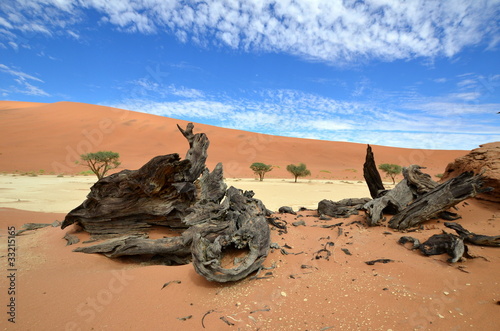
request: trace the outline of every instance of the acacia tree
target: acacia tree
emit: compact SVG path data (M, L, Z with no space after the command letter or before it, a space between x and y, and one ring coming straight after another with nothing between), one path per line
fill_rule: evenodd
M385 172L387 176L388 176L393 180L393 184L395 184L395 177L402 172L402 167L399 165L393 164L389 164L385 163L379 165L379 169Z
M292 174L294 175L295 181L296 183L298 177L303 177L311 175L310 169L309 171L304 163L300 163L299 165L294 165L292 164L288 165L286 169Z
M117 167L121 164L119 161L119 153L108 151L98 151L100 152L83 154L81 156L81 160L85 162L90 169L98 178L98 180L102 179L110 169L113 169Z
M258 162L254 162L250 167L254 172L255 174L259 175L260 181L263 181L265 174L265 173L269 172L273 169L272 165L267 165L263 163Z

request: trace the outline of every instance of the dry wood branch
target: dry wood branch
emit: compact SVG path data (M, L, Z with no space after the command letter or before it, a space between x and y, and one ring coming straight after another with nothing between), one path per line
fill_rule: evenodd
M444 232L441 234L434 235L424 242L420 244L419 240L412 237L401 237L398 242L403 245L408 242L412 242L414 246L410 249L418 249L426 256L446 254L447 253L451 258L447 262L454 263L460 260L464 255L469 256L467 253L467 247L461 238L449 233Z
M452 229L456 231L459 236L466 242L476 245L483 246L487 246L500 247L500 236L493 236L479 235L471 232L461 226L460 224L451 222L444 222L445 226Z
M331 216L337 218L347 218L352 215L357 215L359 210L363 209L364 204L371 200L370 198L353 198L349 199L344 199L337 202L325 199L319 202L317 211L319 215L326 215Z
M422 172L423 168L417 165L412 165L402 170L404 178L394 189L387 191L384 195L365 204L363 208L367 211L368 225L377 225L383 218L383 214L386 213L395 215L390 222L390 227L401 229L407 229L433 217L441 216L459 218L456 214L446 212L448 208L465 199L476 195L476 191L482 183L479 177L475 179L468 179L472 174L462 176L453 183L445 183L440 185L432 180L429 175ZM402 221L403 217L406 221Z
M438 186L415 200L406 208L393 217L389 223L389 226L401 230L416 226L430 219L438 216L440 212L444 211L464 200L486 190L482 188L482 182L480 174L475 176L470 173L464 173Z
M384 220L383 214L384 212L391 213L395 213L405 208L413 199L413 195L407 183L407 179L404 179L396 185L393 190L387 191L385 195L367 202L363 207L367 213L367 219L368 225L373 226L379 224L379 222Z
M367 145L367 152L365 162L363 166L363 173L364 177L369 189L371 197L374 199L378 197L380 192L385 190L380 174L377 169L375 162L373 153L370 145Z

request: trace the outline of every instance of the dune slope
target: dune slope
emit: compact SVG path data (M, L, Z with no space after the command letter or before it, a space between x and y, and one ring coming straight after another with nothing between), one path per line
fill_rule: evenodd
M156 155L178 153L183 157L188 148L187 143L177 129L176 124L186 126L185 121L108 107L69 102L61 102L50 104L40 104L6 101L0 101L0 131L3 137L0 141L0 171L9 172L36 172L74 174L88 169L77 163L80 154L102 150L111 150L120 153L122 164L120 169L137 169ZM288 164L306 163L312 174L311 179L362 179L362 167L366 151L366 145L353 143L324 141L273 136L223 128L195 123L195 132L206 132L211 142L207 164L211 169L219 162L223 162L226 178L254 177L249 167L254 161L274 165L275 169L265 176L271 178L287 178L291 176L285 171ZM402 165L417 164L428 167L427 172L432 175L443 173L447 163L467 153L462 151L419 150L373 146L377 163L394 163Z

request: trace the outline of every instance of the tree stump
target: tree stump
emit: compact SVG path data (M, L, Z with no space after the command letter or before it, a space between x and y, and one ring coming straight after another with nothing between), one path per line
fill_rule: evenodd
M111 258L131 256L152 260L162 264L185 264L192 261L197 272L212 281L223 282L240 280L260 268L268 253L270 242L270 231L265 217L267 210L261 201L253 198L253 192L244 192L233 187L228 189L223 180L223 171L222 164L218 164L211 174L205 165L209 141L204 133L193 134L193 124L189 123L186 129L178 128L189 143L189 149L183 161L177 153L155 157L138 170L125 170L102 179L92 186L91 191L84 202L68 214L60 227L64 228L72 224L78 224L94 238L106 240L95 245L74 249L78 252L91 253L101 253ZM175 228L181 231L180 236L151 240L147 235L153 226ZM236 249L245 254L240 263L224 267L222 262L227 251Z
M411 165L403 170L404 179L400 182L391 190L386 191L379 195L379 197L370 201L364 205L364 209L367 211L368 221L368 225L376 225L383 220L383 213L396 214L403 210L417 197L421 195L431 188L436 186L439 184L431 180L429 175L424 173L419 169L424 169L417 165Z
M389 227L401 230L416 226L429 219L438 217L441 213L454 206L460 202L468 198L473 197L482 192L488 191L491 188L482 188L482 179L480 175L475 175L471 172L467 172L442 184L437 186L423 195L414 200L408 207L402 210L391 219L389 223ZM420 188L423 190L423 186Z
M380 192L386 191L384 186L379 172L378 172L373 153L370 145L368 143L367 148L367 152L364 165L363 166L363 173L364 177L369 189L371 197L374 199L379 197Z

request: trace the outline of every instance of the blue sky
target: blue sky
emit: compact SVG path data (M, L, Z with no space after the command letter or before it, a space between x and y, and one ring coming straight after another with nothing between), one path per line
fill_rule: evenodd
M441 149L472 149L485 142L500 141L500 65L500 1L425 0L405 1L382 0L360 1L318 0L208 0L204 1L142 0L3 0L0 4L0 99L39 102L73 101L117 107L230 128L285 136L376 144L399 147Z

